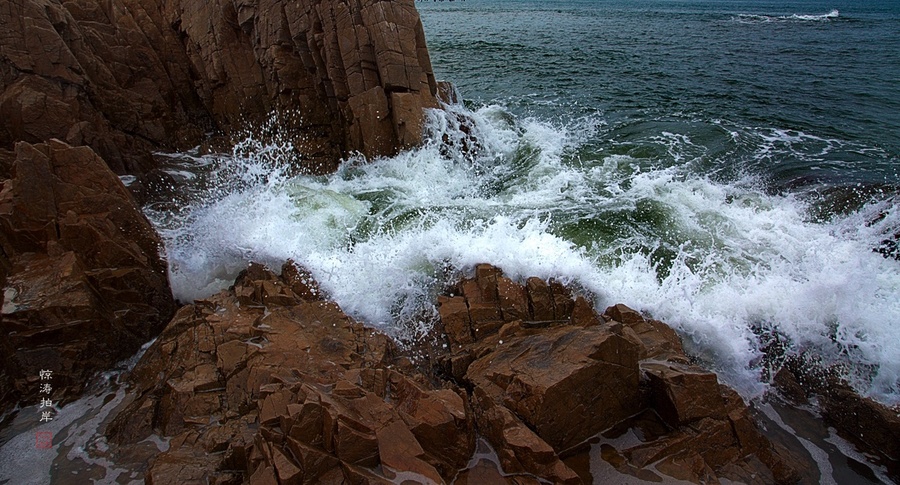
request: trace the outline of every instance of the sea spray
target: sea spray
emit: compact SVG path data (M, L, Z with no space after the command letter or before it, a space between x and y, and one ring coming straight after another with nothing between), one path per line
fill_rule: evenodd
M739 157L775 156L768 146L791 147L773 140L773 129L723 128L719 120L699 125L704 133L660 131L637 140L616 138L618 127L592 115L567 123L516 117L497 104L470 110L457 106L429 113L429 141L422 147L380 160L349 159L330 176L291 176L279 170L278 150L263 146L266 156L247 150L220 157L210 190L196 192L195 200L176 214L148 211L166 240L174 291L182 301L201 297L228 285L249 260L276 267L289 258L308 268L326 293L355 318L408 342L427 332L434 320L436 295L479 262L490 262L518 281L530 276L560 279L592 295L599 309L621 301L676 326L693 353L749 398L765 390L761 328L779 332L792 353L813 352L848 369L846 376L860 391L890 404L899 400L900 349L887 343L900 341L900 264L874 250L899 227L893 202L879 199L857 211L816 222L809 217L809 203L799 196L767 190L765 178L748 170L710 172ZM794 135L797 154L810 149L803 136Z

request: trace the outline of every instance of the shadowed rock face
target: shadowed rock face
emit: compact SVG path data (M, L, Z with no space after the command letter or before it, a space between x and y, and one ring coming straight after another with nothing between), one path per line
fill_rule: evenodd
M441 324L457 326L442 337L450 349L412 365L384 334L351 321L335 304L320 300L310 277L288 263L279 277L253 264L231 290L183 308L134 369L131 380L134 399L113 421L106 434L124 457L151 433L171 438L169 450L152 460L146 472L147 483L386 483L411 480L417 483L592 483L586 462L603 459L618 472L657 481L673 478L715 484L720 477L746 483L798 483L797 468L809 466L760 434L738 394L717 382L715 375L689 364L676 334L662 323L648 320L621 304L602 315L558 282L530 278L524 286L505 278L496 267L481 265L451 292L462 297L441 297ZM501 470L486 462L471 463L478 435L494 448ZM618 439L629 432L641 438L623 445Z
M334 169L340 156L358 151L368 156L389 155L420 142L424 108L436 107L436 87L422 29L413 1L340 0L306 0L287 2L268 0L116 0L105 2L86 0L7 0L0 7L0 85L0 149L11 150L16 141L39 143L52 138L92 147L117 174L142 173L153 167L151 150L177 150L197 145L208 131L229 132L259 123L274 112L282 113L278 124L304 156L301 169L323 173Z
M142 344L158 333L175 312L159 239L118 178L89 147L72 147L54 139L46 144L32 145L22 142L17 145L12 179L5 181L0 196L0 284L5 289L0 327L4 337L0 346L0 398L6 410L21 399L37 396L38 386L33 382L42 368L53 371L54 403L76 398L95 372L108 369L117 361L133 355Z

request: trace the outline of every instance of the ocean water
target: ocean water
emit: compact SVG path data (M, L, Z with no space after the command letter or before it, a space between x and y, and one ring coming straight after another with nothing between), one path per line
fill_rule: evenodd
M770 361L761 350L777 336L788 354L808 353L838 365L859 391L891 405L900 402L900 261L896 245L900 232L900 4L895 2L595 1L467 1L418 3L437 77L456 83L464 102L430 114L423 147L376 161L351 156L333 176L290 176L285 161L297 156L287 142L249 138L229 154L200 156L193 153L166 154L170 172L183 186L178 200L149 204L145 210L165 238L175 296L187 302L228 286L250 259L277 267L288 257L310 269L325 291L354 317L409 343L426 332L436 317L435 295L477 263L493 262L512 278L555 277L592 296L598 309L621 302L675 326L694 354L749 399L767 390Z

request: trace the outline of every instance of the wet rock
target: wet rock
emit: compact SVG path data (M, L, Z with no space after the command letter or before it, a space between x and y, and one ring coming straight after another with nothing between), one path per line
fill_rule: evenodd
M705 418L724 418L725 409L716 375L698 368L675 363L642 362L641 369L648 378L654 410L673 428Z
M560 326L535 334L508 337L491 352L472 363L468 368L466 379L474 385L511 410L542 438L555 448L562 451L574 446L631 415L639 402L637 358L638 354L636 346L606 329L596 326L587 328Z
M451 343L455 345L466 344L473 342L475 337L472 334L468 306L464 297L447 297L441 296L438 301L440 317L445 331Z
M515 473L528 473L556 483L580 483L581 481L577 474L561 461L556 450L513 414L510 410L495 401L485 392L477 388L474 394L475 413L479 430L495 448L504 471Z
M134 354L140 346L161 330L175 309L168 283L166 265L160 254L161 242L121 182L89 147L72 147L54 139L43 145L18 144L12 179L5 182L0 197L0 245L3 251L0 278L4 287L3 319L0 325L7 336L0 348L5 376L4 407L14 406L16 400L36 397L38 386L32 382L43 368L53 371L54 400L65 402L78 396L95 372L110 368L115 362Z
M674 478L699 483L713 483L726 479L755 483L797 483L800 476L795 470L811 466L761 435L738 394L719 384L716 375L690 365L676 332L661 322L645 319L641 314L621 304L610 307L600 316L591 302L555 281L528 278L523 286L503 276L499 269L479 264L473 277L459 283L463 296L441 299L440 315L445 326L464 330L478 328L478 319L489 321L497 316L492 309L498 305L502 319L496 332L474 333L474 342L464 342L447 331L451 354L442 359L449 375L473 391L472 406L479 431L495 449L503 473L524 473L556 483L591 482L589 467L579 465L577 473L571 466L602 459L620 473L652 481ZM493 477L488 469L477 471Z
M805 353L798 355L792 355L783 360L784 364L775 375L773 382L783 397L792 402L804 404L815 398L826 424L835 428L840 435L874 458L875 462L885 467L892 478L900 480L900 412L900 406L888 407L858 393L842 378L843 370L840 365L827 365L815 354Z
M796 470L811 465L763 437L741 398L710 373L688 364L675 332L619 304L600 316L590 301L553 281L530 279L524 285L504 277L498 268L481 264L438 303L448 344L445 353L430 361L431 354L413 366L388 337L351 320L335 304L295 292L289 282L304 270L286 265L280 277L259 265L251 265L228 291L182 309L132 372L134 400L114 419L107 433L114 446L127 448L154 432L171 438L171 448L149 464L148 481L183 480L219 483L386 483L407 480L423 483L591 483L591 464L602 463L621 474L654 481L677 479L691 482L798 483L803 478ZM546 302L553 319L536 320L533 301ZM476 434L484 443L476 453Z
M231 290L182 309L136 367L131 378L135 400L115 418L107 433L112 441L125 448L157 432L181 444L153 461L147 475L155 480L174 472L171 461L199 469L202 479L215 480L221 470L230 470L241 481L283 483L317 483L338 480L387 483L401 473L434 483L447 482L467 463L474 449L474 421L468 409L466 392L456 388L436 388L414 372L401 373L393 369L396 350L388 337L351 320L335 304L294 294L288 281L305 272L300 268L287 268L280 277L257 265L250 265ZM208 453L218 453L212 466Z
M841 435L860 446L860 448L878 457L885 465L893 477L900 477L900 405L892 409L868 398L862 397L847 386L833 389L820 396L819 403L826 421L840 431Z

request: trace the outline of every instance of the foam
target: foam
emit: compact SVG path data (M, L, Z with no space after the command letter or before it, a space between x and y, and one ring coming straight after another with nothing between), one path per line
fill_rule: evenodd
M742 23L758 23L781 22L823 22L832 21L840 18L840 13L838 9L834 9L825 14L796 14L776 16L777 15L744 14L740 14L733 19Z
M460 106L429 113L429 144L393 157L374 160L348 159L336 174L324 177L293 177L283 173L279 159L290 154L287 146L267 147L255 142L222 159L216 186L178 213L149 213L165 237L175 295L186 302L227 286L250 259L278 268L288 257L307 267L328 294L352 316L407 340L427 331L435 315L435 296L444 286L482 261L496 264L512 278L557 277L593 294L599 308L621 301L669 322L688 338L689 347L748 398L765 391L757 364L761 354L753 326L774 327L791 341L793 351L812 350L835 362L850 362L847 378L866 394L887 403L898 402L900 383L900 317L900 264L871 250L886 236L898 231L900 220L894 202L884 201L824 223L810 223L806 203L790 195L768 196L755 176L738 175L730 180L712 180L691 170L709 154L688 135L664 132L653 141L667 149L669 164L582 149L600 134L603 121L591 116L566 124L517 118L495 104L471 112ZM776 157L766 146L793 153L837 146L838 142L780 129L742 129L739 139L759 149L752 157ZM615 227L618 237L577 245L564 235L581 221ZM472 132L481 149L466 152L459 121L462 116L476 120ZM453 142L451 148L437 144L442 138ZM662 263L656 254L672 255Z

